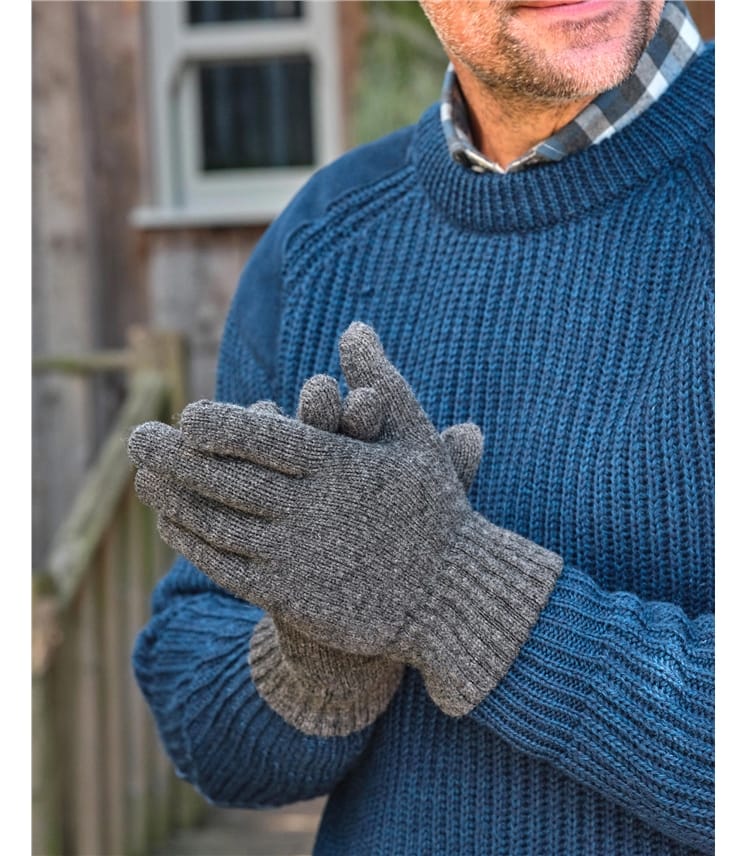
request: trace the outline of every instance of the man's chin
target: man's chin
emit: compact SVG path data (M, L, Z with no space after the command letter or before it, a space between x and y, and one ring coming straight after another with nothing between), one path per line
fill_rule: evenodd
M546 80L545 90L547 95L567 99L574 99L594 96L617 86L633 73L639 58L638 52L632 55L623 47L611 45L601 47L567 50L544 68Z

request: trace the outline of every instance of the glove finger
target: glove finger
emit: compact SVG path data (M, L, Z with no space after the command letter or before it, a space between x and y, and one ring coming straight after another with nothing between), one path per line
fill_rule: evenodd
M480 428L473 423L463 423L446 428L440 435L445 445L460 481L467 492L475 476L481 460L483 448L483 437Z
M344 403L340 423L340 432L352 438L363 441L373 441L379 438L383 423L384 416L382 403L379 393L371 387L358 387L349 392Z
M278 599L280 579L273 573L271 563L257 560L250 560L217 549L163 515L158 515L157 526L160 536L170 547L183 556L212 579L215 583L239 598L250 602L268 611L274 609Z
M144 464L146 457L158 457L158 445L162 442L166 443L174 441L179 435L180 431L163 423L155 421L150 421L137 426L132 430L128 441L127 452L130 462L138 467Z
M251 461L259 465L285 474L298 476L307 474L327 459L331 453L330 434L319 430L300 421L277 414L253 411L239 406L209 401L200 401L188 405L182 413L180 428L188 444L203 451Z
M174 523L194 534L215 548L248 558L261 561L275 555L281 538L277 526L268 520L246 515L234 509L202 497L151 471L143 469L138 471L135 480L135 490L141 500Z
M128 451L131 461L139 468L145 468L170 479L174 479L183 486L201 495L256 516L269 517L281 515L291 505L301 480L256 465L249 461L206 454L186 444L180 431L159 423L146 423L135 430L131 436Z
M386 439L420 434L431 425L410 387L386 356L378 336L371 327L360 322L353 322L342 335L339 343L340 363L350 390L360 387L373 387L381 395L384 417L381 436Z
M308 425L332 433L337 433L339 427L342 410L342 404L338 382L331 376L320 374L313 376L306 381L300 393L297 418Z

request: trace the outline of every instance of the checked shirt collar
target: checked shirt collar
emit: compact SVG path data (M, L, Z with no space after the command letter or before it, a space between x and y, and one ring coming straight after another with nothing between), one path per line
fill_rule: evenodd
M441 95L441 123L452 158L476 172L509 173L537 164L556 161L602 141L631 122L660 97L693 58L703 50L704 44L697 29L682 0L667 0L658 28L632 74L616 88L602 93L577 116L552 136L540 142L505 168L488 159L475 148L471 137L465 101L452 65L447 68Z

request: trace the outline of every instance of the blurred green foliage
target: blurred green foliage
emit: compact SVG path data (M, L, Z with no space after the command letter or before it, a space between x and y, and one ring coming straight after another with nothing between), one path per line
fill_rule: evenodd
M407 0L370 0L366 3L367 29L362 48L360 70L351 107L352 117L351 127L354 145L367 142L416 121L426 107L438 99L444 74L448 61L438 40L418 3Z

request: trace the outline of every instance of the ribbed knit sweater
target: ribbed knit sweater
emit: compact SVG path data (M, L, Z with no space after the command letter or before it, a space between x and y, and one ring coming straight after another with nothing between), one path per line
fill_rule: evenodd
M450 160L435 106L415 126L353 151L317 174L267 232L246 266L226 325L219 363L217 398L244 404L270 397L291 414L303 381L318 371L340 376L335 343L353 319L370 323L438 429L470 419L483 428L486 450L468 498L483 516L561 555L565 565L546 605L507 674L471 714L448 718L429 699L418 672L409 668L387 710L371 725L346 737L311 737L291 727L262 700L253 683L247 652L262 611L222 591L181 558L154 593L154 615L137 640L134 663L138 681L152 708L166 749L180 773L217 805L268 807L330 793L316 844L316 854L496 854L537 856L711 852L713 843L713 50L710 46L640 118L607 140L563 161L513 175L477 175ZM459 604L443 618L457 641L469 628L465 610Z

